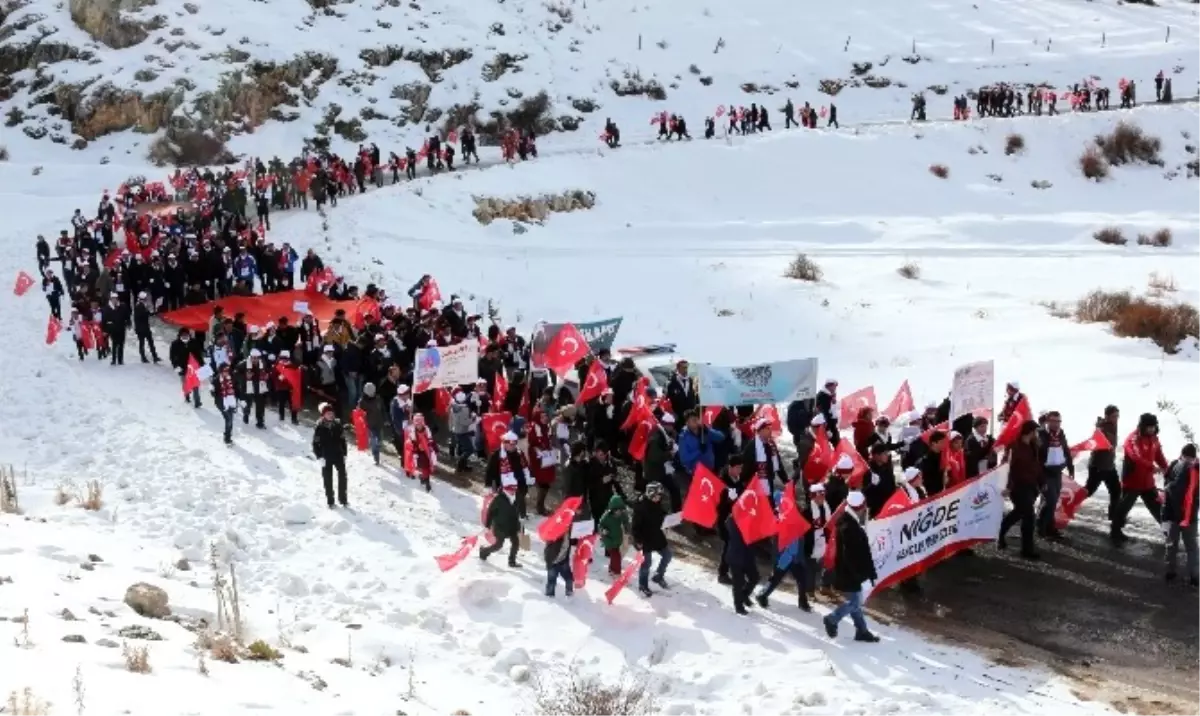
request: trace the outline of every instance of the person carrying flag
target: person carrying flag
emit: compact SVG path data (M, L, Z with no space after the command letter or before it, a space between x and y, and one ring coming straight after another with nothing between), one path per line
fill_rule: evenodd
M852 491L846 499L846 507L836 525L837 548L834 579L834 587L843 594L844 600L833 612L822 618L826 633L831 638L837 638L839 622L847 616L851 617L856 630L854 640L871 643L878 642L879 638L869 630L862 610L863 592L862 583L869 580L874 585L877 575L866 532L862 524L867 514L866 501L862 492Z

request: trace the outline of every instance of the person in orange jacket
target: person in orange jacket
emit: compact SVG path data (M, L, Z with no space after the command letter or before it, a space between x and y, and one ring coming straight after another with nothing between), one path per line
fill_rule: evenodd
M1161 524L1161 507L1154 473L1168 467L1158 436L1159 426L1157 417L1149 412L1141 416L1136 430L1127 437L1123 445L1124 458L1121 476L1121 498L1113 515L1111 536L1114 541L1123 542L1129 538L1122 531L1130 511L1139 496L1154 519Z

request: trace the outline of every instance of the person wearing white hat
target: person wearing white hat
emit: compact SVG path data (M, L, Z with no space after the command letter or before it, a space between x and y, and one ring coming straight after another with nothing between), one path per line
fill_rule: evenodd
M497 492L490 498L483 519L484 525L496 540L490 545L481 546L478 552L479 559L486 561L490 555L500 550L506 540L509 544L508 566L512 568L520 567L517 560L520 543L519 537L522 531L522 527L517 507L517 495L521 485L513 473L504 473L499 476L500 481ZM515 449L516 436L512 435L512 443ZM512 455L518 452L513 448Z
M669 513L678 512L682 507L681 492L674 476L675 468L674 457L677 451L675 417L670 413L663 413L657 426L651 429L647 439L642 465L642 481L635 481L635 488L651 483L660 483L666 491L668 498L665 504Z
M809 580L807 586L810 598L819 586L824 589L830 587L833 573L824 570L824 559L828 538L833 528L831 521L833 510L826 500L826 488L824 483L817 482L808 487L809 496L808 503L803 511L803 516L813 528L805 535L804 555L807 561Z
M133 324L138 343L139 352L142 363L150 363L145 353L148 346L154 364L162 362L157 353L150 326L150 318L154 311L153 301L146 292L142 290L139 294L133 309Z
M471 406L467 403L467 395L459 389L453 396L453 401L449 408L448 421L448 426L451 433L450 452L450 457L456 460L456 473L462 473L469 469L471 456L474 452L474 434L475 420Z
M835 510L840 506L850 492L849 481L855 467L855 461L847 454L841 454L825 481L825 490L826 498L831 508Z
M878 642L879 638L869 631L862 608L863 597L862 584L869 580L873 585L877 576L868 538L862 523L866 519L867 510L865 497L861 492L851 491L846 499L846 507L836 524L836 547L833 587L842 593L844 602L822 620L829 638L837 638L839 622L849 615L855 627L855 640L869 643Z
M767 418L759 418L754 424L754 438L745 441L742 450L744 469L750 472L747 482L757 481L762 494L770 496L773 505L776 487L776 479L785 484L789 478L773 435L772 424Z
M923 483L923 476L921 470L916 467L910 467L905 469L902 475L897 481L897 489L903 489L908 496L911 502L918 502L926 498L926 492Z
M262 352L256 348L250 351L248 359L238 364L235 372L238 385L241 389L243 423L248 425L251 408L254 408L257 429L265 429L265 412L268 399L271 393L270 384L271 377L270 370L262 360Z
M998 416L998 421L1002 423L1006 422L1012 415L1016 407L1025 396L1021 391L1020 381L1016 380L1012 380L1007 383L1005 389L1005 401Z
M403 455L403 448L404 434L413 413L413 406L409 386L401 383L396 386L396 393L388 407L389 417L393 432L393 443L398 454Z
M337 418L334 406L327 402L319 404L320 417L314 430L312 445L314 456L321 462L323 485L328 507L332 510L335 506L335 496L332 479L335 469L338 477L336 500L344 507L348 507L345 459L347 452L344 424Z
M510 485L514 486L514 502L518 516L522 519L527 518L526 502L527 488L532 479L529 475L528 464L525 454L518 447L519 436L511 430L502 434L500 447L489 456L485 470L484 483L485 487L497 492Z
M426 423L424 414L416 411L404 432L405 436L403 455L406 473L410 479L419 479L421 485L427 493L431 492L431 482L432 472L437 463L437 447L431 430Z

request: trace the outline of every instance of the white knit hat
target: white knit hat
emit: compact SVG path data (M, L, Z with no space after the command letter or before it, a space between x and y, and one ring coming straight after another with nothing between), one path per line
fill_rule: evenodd
M849 493L846 499L848 506L852 508L858 508L863 506L865 502L865 498L862 492L856 490Z
M842 454L835 466L836 471L852 471L854 468L854 461L848 454Z

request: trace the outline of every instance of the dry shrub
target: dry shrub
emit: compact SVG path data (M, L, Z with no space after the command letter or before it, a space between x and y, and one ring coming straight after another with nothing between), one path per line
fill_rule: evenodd
M222 140L208 133L194 130L168 129L166 133L152 143L147 157L158 166L210 166L234 163L237 159L225 146Z
M253 642L247 648L247 659L251 660L266 661L275 661L282 658L282 654L264 641L260 639Z
M1139 234L1137 241L1138 245L1151 246L1153 247L1164 248L1171 246L1173 239L1173 234L1169 228L1161 228L1152 235Z
M799 253L790 263L784 274L785 277L800 280L812 282L817 282L821 280L823 274L819 266L803 253Z
M73 487L70 483L61 483L56 486L54 501L56 505L61 506L66 505L75 499Z
M919 279L921 274L920 267L916 262L910 261L905 263L896 270L903 277L907 279Z
M551 682L544 681L540 674L535 683L536 697L536 712L544 716L642 716L657 712L656 696L648 689L646 680L623 672L614 683L605 683L598 676L581 673L576 665L570 665L564 674L559 675Z
M942 164L934 164L929 167L929 171L938 178L945 179L949 177L949 168Z
M1007 136L1005 146L1005 155L1012 155L1021 152L1025 149L1025 142L1024 138L1021 134L1013 133Z
M1175 353L1181 341L1188 337L1200 337L1200 311L1195 307L1185 303L1162 303L1139 297L1133 297L1127 292L1107 292L1099 290L1092 292L1077 304L1075 315L1077 321L1110 323L1115 336L1150 339L1167 353Z
M147 646L132 646L127 642L123 642L122 653L125 663L126 670L135 673L146 674L151 672L152 670L149 660L149 652Z
M0 513L21 514L15 469L11 465L6 467L0 465Z
M20 693L14 691L10 692L6 702L6 706L0 712L17 716L45 716L51 713L52 704L35 696L31 688L26 686Z
M239 648L233 637L227 634L206 632L200 635L195 646L202 656L206 651L212 659L232 664L239 663Z
M97 480L91 480L86 483L86 495L79 498L79 504L83 509L91 511L98 511L103 505L103 485Z
M1169 274L1163 275L1153 271L1148 278L1148 289L1153 294L1171 293L1177 291L1177 285L1173 276Z
M1121 230L1116 227L1106 227L1097 231L1093 235L1094 239L1104 244L1122 246L1126 245L1128 241L1124 236Z
M1115 166L1134 163L1144 163L1162 167L1164 163L1159 154L1162 144L1160 139L1146 134L1138 125L1125 121L1120 121L1109 135L1098 135L1095 139L1095 143L1108 163Z
M1109 176L1110 168L1108 163L1099 149L1093 146L1089 146L1079 158L1080 169L1084 176L1089 179L1093 179L1098 181Z
M10 157L9 152L6 146L0 144L0 161L7 161Z

